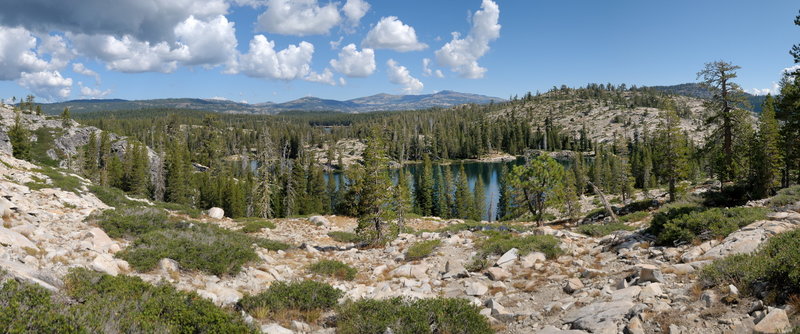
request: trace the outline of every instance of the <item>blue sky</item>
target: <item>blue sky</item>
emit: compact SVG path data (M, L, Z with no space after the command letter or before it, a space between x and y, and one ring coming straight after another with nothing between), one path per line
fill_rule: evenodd
M800 8L796 1L632 1L523 1L519 0L409 1L341 0L334 2L311 0L127 0L116 1L0 0L5 10L0 15L0 97L35 95L50 101L84 98L142 99L175 97L220 98L249 102L286 101L309 95L342 100L380 93L428 93L451 90L503 97L562 85L577 86L591 82L663 85L692 82L705 62L722 59L741 66L738 82L749 92L773 90L782 70L793 65L787 50L800 38L800 28L792 23Z

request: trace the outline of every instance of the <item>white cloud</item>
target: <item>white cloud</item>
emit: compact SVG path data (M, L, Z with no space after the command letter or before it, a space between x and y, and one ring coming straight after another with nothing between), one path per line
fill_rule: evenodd
M48 69L60 69L66 66L75 55L73 50L68 47L66 42L62 36L56 35L44 35L39 37L40 42L36 52L40 55L48 54L50 58Z
M19 85L28 89L33 92L36 96L41 97L43 100L50 101L58 100L66 98L70 95L72 84L72 78L63 78L58 71L40 71L42 72L29 73L25 72L21 73L20 79L18 81Z
M343 40L343 38L345 37L341 36L340 37L338 40L329 42L330 45L332 50L334 50L338 49Z
M185 45L178 49L172 49L166 41L153 44L147 41L142 42L129 35L124 36L120 39L110 35L75 35L70 37L79 52L85 55L97 58L105 62L107 69L128 73L155 72L169 73L175 71L177 67L177 59L188 59L188 49Z
M264 35L256 35L250 42L249 47L249 51L241 56L237 67L231 72L244 74L253 77L286 80L302 79L311 73L310 63L314 52L314 46L310 43L303 41L296 45L290 45L285 49L276 52L274 48L275 45L273 41L269 41Z
M317 0L269 0L267 3L267 10L258 17L258 28L263 31L280 34L301 36L321 34L326 34L332 28L340 23L341 19L337 6L333 3L320 7Z
M86 68L84 64L80 63L73 63L72 66L72 71L79 74L92 77L94 78L96 84L100 84L101 81L100 76L98 73L90 69Z
M408 69L404 66L400 66L397 62L390 58L387 62L389 81L394 84L402 85L403 87L402 91L406 94L415 94L421 91L424 86L421 81L411 76Z
M786 73L790 73L794 72L798 70L800 70L800 64L789 67L785 68L784 68L781 73L783 74Z
M772 82L772 84L771 88L766 88L762 89L754 88L750 90L750 93L754 95L768 95L766 94L778 95L780 92L780 85L776 82Z
M23 28L9 28L0 26L0 80L11 80L18 79L23 72L37 72L45 70L50 66L46 60L40 58L34 50L36 48L37 40L29 31Z
M342 8L342 10L346 17L350 27L357 27L361 19L371 7L370 4L365 1L361 0L348 0Z
M344 86L348 83L347 82L343 77L339 77L339 84L340 86Z
M96 99L104 97L111 93L110 89L105 90L97 89L85 86L84 86L82 82L78 82L78 86L80 87L80 93L81 97L85 98Z
M422 63L423 61L423 75L426 76L432 76L432 75L438 78L442 78L445 76L444 75L441 70L436 69L438 70L433 71L430 67L431 59L427 58L423 58Z
M453 39L435 52L437 63L441 66L446 66L451 68L451 70L466 78L482 78L488 69L479 66L477 60L490 50L489 43L499 37L501 27L498 23L499 17L499 7L494 1L488 0L483 0L481 7L472 17L472 26L470 31L466 38L461 39L459 33L453 32Z
M338 55L338 59L334 59L330 61L331 66L337 71L349 77L366 77L374 73L376 66L374 50L366 48L359 52L354 44L349 44L342 49Z
M0 25L24 27L31 31L45 33L52 31L61 31L75 34L124 36L129 35L136 39L156 43L163 41L174 42L174 26L192 16L203 19L226 14L229 7L227 0L117 0L113 1L103 0L85 0L60 3L49 0L27 0L25 1L3 1L3 9L0 13Z
M333 86L335 86L336 82L333 77L333 73L330 69L326 68L322 73L311 72L303 79L310 82L314 82L326 84Z
M415 30L412 26L406 25L395 16L383 17L368 33L366 37L362 42L362 46L378 49L392 49L400 52L417 51L427 48L427 45L418 41Z
M235 34L234 23L228 21L225 16L220 15L208 21L201 21L192 16L179 24L175 28L175 34L180 44L185 45L188 49L188 55L182 60L182 64L189 65L204 65L211 66L216 65L230 61L235 54L236 47L238 43Z

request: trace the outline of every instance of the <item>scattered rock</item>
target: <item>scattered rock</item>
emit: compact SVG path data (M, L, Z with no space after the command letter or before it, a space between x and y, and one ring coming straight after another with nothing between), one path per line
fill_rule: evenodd
M487 270L487 273L489 277L489 278L495 281L501 281L506 280L511 277L510 273L504 269L499 267L492 267Z
M273 324L263 325L261 328L261 332L267 334L295 334L292 330L285 328L276 323L271 323Z
M13 212L12 210L13 206L11 202L2 197L0 197L0 218L7 218L11 216Z
M495 265L501 267L506 268L514 264L514 262L518 259L519 255L519 252L517 248L511 248L510 250L505 253L496 261Z
M91 268L96 271L105 273L116 277L119 273L119 268L115 260L111 255L107 254L101 254L94 258L91 264Z
M653 265L646 264L638 265L639 269L639 282L664 282L664 277L659 268Z
M571 278L573 279L568 279L565 283L563 287L564 292L571 294L583 288L584 286L580 279L576 278Z
M791 324L785 311L781 309L776 308L772 310L753 327L753 332L757 334L768 334L788 332L791 328Z
M546 257L544 253L538 252L531 252L521 258L521 263L522 267L527 268L532 268L537 263L546 261Z
M21 248L28 248L37 249L36 245L23 235L19 233L1 226L0 227L0 245L15 246Z
M221 208L217 207L213 207L208 210L207 215L212 218L217 219L222 219L224 216L224 210Z
M316 224L314 225L319 225L327 227L331 227L331 222L326 218L323 216L313 216L309 218L310 222Z
M635 304L630 301L614 301L610 302L595 302L582 308L571 311L561 320L565 323L571 323L573 328L586 330L593 333L617 333L619 330L619 324L625 317Z
M485 285L479 282L467 282L466 285L465 293L469 296L481 296L487 293L489 288Z
M643 334L645 333L642 322L641 321L638 316L632 318L625 328L624 331L625 334Z

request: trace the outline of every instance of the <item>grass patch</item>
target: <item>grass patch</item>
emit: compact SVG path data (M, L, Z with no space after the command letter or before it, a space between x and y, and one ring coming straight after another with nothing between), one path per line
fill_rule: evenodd
M714 238L723 238L742 227L758 220L766 219L767 210L763 208L738 207L732 208L708 208L691 205L684 205L670 207L655 214L647 232L657 236L657 245L674 245L690 243L696 240L706 240Z
M647 211L636 211L619 217L620 222L635 222L643 220L650 215Z
M549 235L531 235L522 237L514 235L510 233L495 232L489 233L489 238L480 242L480 252L486 255L492 254L497 255L501 255L513 248L517 248L521 256L536 251L544 253L547 258L555 258L564 252L558 247L559 241L556 237Z
M779 207L792 204L796 202L800 201L800 185L790 187L779 190L776 195L768 200L768 205L775 207Z
M240 218L235 220L241 223L243 227L239 230L244 233L253 233L260 232L263 228L274 229L276 224L268 220L261 218L247 217L249 218Z
M38 137L36 141L31 143L30 152L30 156L36 164L52 167L58 167L59 163L58 159L51 159L47 154L48 150L54 149L55 138L60 136L64 132L58 129L42 127L31 132Z
M175 227L175 222L169 222L167 214L163 210L135 208L137 209L127 209L107 210L95 218L98 222L98 224L110 237L117 238L125 238L132 239L153 231L166 229Z
M733 284L739 288L743 293L761 298L766 297L767 301L777 304L785 303L789 296L800 293L800 230L795 230L774 236L759 250L751 254L739 254L716 260L710 265L703 269L700 276L705 287Z
M342 231L332 231L327 234L330 238L338 242L347 243L359 243L365 240L362 237L355 233Z
M24 184L33 190L39 190L45 188L59 188L65 191L69 191L77 194L82 186L81 180L77 176L66 174L54 168L45 166L42 168L33 170L34 172L38 172L45 175L50 179L51 183L47 183L43 180L33 180L35 181Z
M345 293L325 283L307 280L305 281L288 283L279 281L272 284L270 288L256 295L243 297L238 303L241 308L257 318L272 318L286 312L297 312L306 321L313 322L317 319L308 319L312 316L317 317L320 311L324 311L333 308Z
M190 217L196 219L200 217L202 213L202 210L188 205L176 203L160 202L156 202L155 207L171 211L176 212L180 214L184 214Z
M433 250L441 244L441 240L430 240L426 241L418 242L409 247L406 252L405 257L407 261L419 260L428 256L433 252Z
M126 197L125 193L121 190L117 188L111 187L105 187L98 185L90 185L88 188L97 198L107 205L117 208L128 207L132 206L141 205L142 203L132 200Z
M121 276L115 277L82 269L73 269L65 278L64 295L52 293L38 285L7 279L0 288L0 330L4 333L211 333L256 333L255 329L246 324L237 313L217 307L211 302L193 293L179 291L168 285L153 286L137 277ZM68 297L78 302L68 302Z
M577 230L580 233L591 236L596 237L601 237L612 233L618 231L631 231L636 229L635 227L629 226L621 222L611 223L605 224L601 223L591 224L585 224L578 227Z
M465 334L474 333L494 333L486 318L479 313L479 309L464 299L438 297L429 299L407 300L399 298L384 300L365 299L353 302L347 302L338 308L337 333L344 334L383 333L461 333Z
M342 262L333 260L321 260L309 266L308 270L315 274L337 278L341 280L347 280L349 281L354 279L357 273L356 269Z

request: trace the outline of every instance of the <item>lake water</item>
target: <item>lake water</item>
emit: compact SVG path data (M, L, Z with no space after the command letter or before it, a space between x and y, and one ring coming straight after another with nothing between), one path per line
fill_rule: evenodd
M468 181L470 189L474 194L474 188L478 177L481 177L484 184L484 213L481 215L483 220L493 221L496 220L497 210L499 199L499 177L502 166L505 165L510 171L514 166L524 164L524 159L521 158L514 161L500 162L479 162L475 161L459 162L446 165L433 165L434 179L437 174L437 169L449 168L454 182L452 186L454 189L459 173L459 168L463 165ZM409 164L402 167L410 179L410 186L413 192L414 186L414 181L422 169L422 164ZM340 175L335 173L333 177L339 181ZM393 172L395 183L397 171Z

